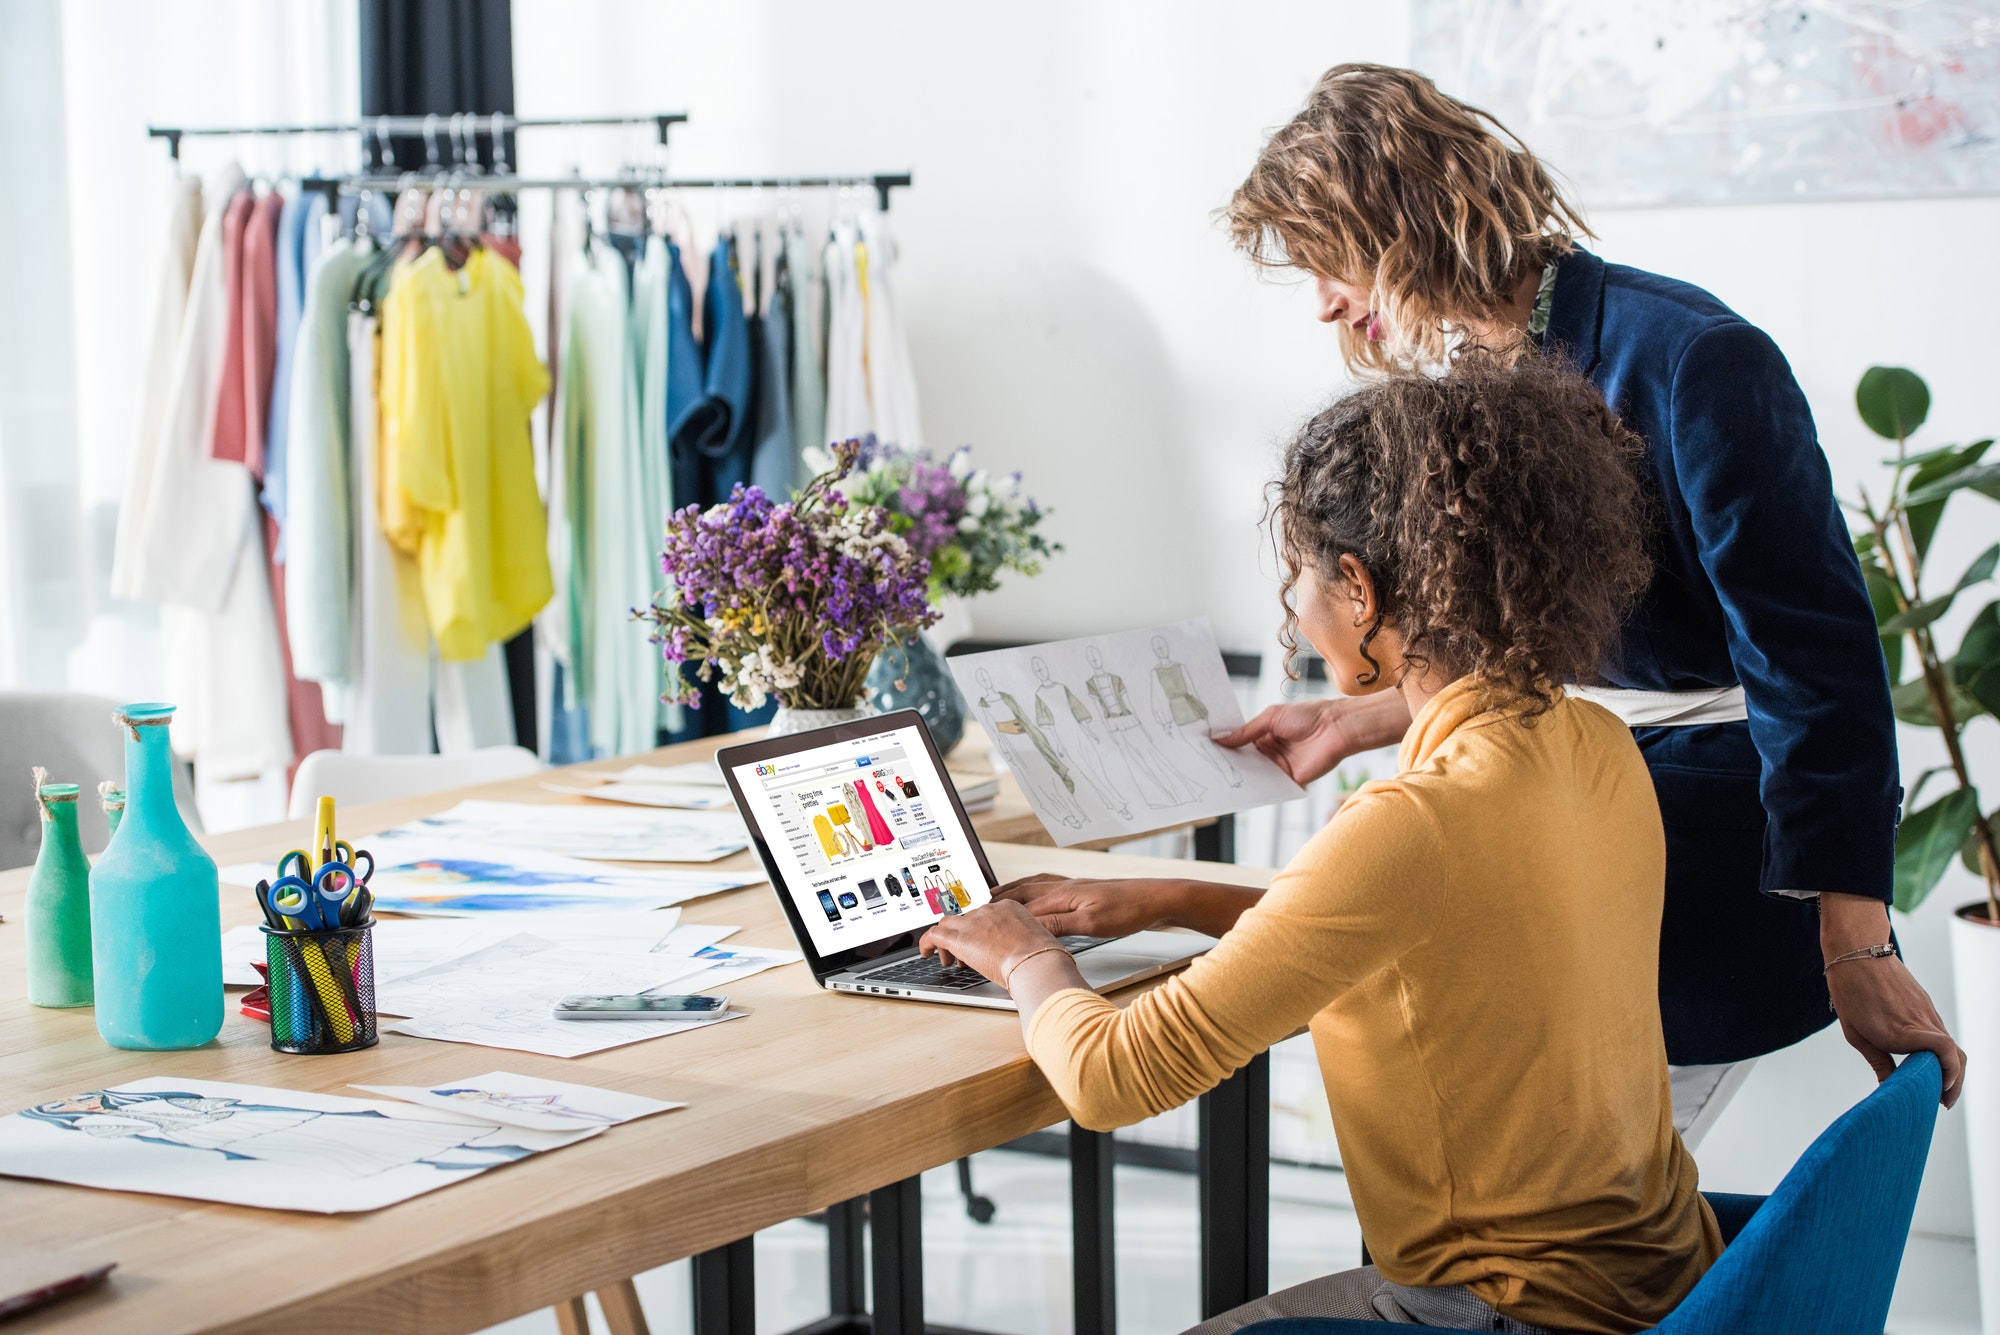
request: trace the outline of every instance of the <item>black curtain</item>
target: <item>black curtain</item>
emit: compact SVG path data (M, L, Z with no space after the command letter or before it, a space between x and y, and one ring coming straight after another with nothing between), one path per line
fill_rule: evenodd
M359 25L362 116L515 112L510 0L360 0ZM538 735L532 630L516 637L505 645L517 739L532 748ZM420 168L425 161L424 141L419 137L398 137L394 149L398 168ZM449 144L441 123L437 137L439 158L449 163ZM490 147L481 136L481 152L490 163Z

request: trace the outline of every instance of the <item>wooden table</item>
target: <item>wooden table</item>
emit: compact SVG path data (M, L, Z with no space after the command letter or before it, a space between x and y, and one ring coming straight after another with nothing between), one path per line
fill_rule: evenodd
M99 1040L90 1010L46 1011L27 1005L21 911L28 870L0 873L0 1084L6 1111L143 1076L184 1076L340 1094L351 1082L428 1085L497 1067L689 1103L686 1109L615 1128L603 1135L377 1212L336 1216L307 1215L0 1178L0 1244L100 1251L120 1263L106 1286L15 1322L9 1330L469 1332L684 1257L697 1257L696 1290L709 1289L709 1327L747 1330L745 1307L725 1301L747 1283L748 1236L780 1222L874 1195L878 1332L921 1330L920 1245L914 1219L917 1174L1062 1120L1066 1113L1025 1053L1012 1014L830 994L794 965L729 985L731 1000L749 1019L567 1060L388 1035L371 1051L310 1059L271 1052L267 1027L230 1010L219 1040L199 1050L152 1054L116 1051ZM1171 874L1177 864L1099 853L989 843L988 854L1002 879L1043 871L1095 876ZM541 788L540 776L342 811L341 834L359 837L450 806L466 796L540 802L568 800ZM686 920L742 925L733 943L788 948L796 945L767 885L690 902ZM294 821L205 839L219 864L266 859L309 839L309 822ZM222 888L224 927L256 918L248 892ZM1239 884L1267 884L1268 871L1217 865L1207 873ZM713 750L719 740L668 749L649 759L677 763ZM716 866L754 865L747 851ZM1003 801L991 821L1015 815Z

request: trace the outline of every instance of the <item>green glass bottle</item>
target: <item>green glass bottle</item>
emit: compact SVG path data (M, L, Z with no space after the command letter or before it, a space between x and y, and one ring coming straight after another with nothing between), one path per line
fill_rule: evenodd
M101 804L107 819L107 837L115 836L123 817L126 805L126 796L121 786L114 780L104 780L99 783L98 788Z
M27 890L25 909L29 999L35 1006L72 1009L93 1003L93 979L89 885L90 867L81 849L77 823L78 785L48 783L46 769L34 769L37 804L41 820L42 843Z

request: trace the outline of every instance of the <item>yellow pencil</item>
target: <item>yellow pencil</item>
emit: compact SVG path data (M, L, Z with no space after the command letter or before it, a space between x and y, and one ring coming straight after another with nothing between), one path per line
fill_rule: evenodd
M314 836L308 851L309 857L314 860L313 871L317 871L329 854L335 835L335 802L332 797L323 795L318 800Z

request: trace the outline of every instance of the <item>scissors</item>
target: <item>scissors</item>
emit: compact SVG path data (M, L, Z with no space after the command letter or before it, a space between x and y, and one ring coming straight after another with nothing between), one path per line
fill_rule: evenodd
M313 930L334 930L341 927L340 910L362 884L352 866L338 860L322 865L309 880L296 875L284 874L269 887L270 906L283 917L300 921ZM292 854L280 861L280 871L289 864Z
M313 853L304 849L294 849L286 852L279 860L277 866L278 876L295 875L302 879L311 879L316 859ZM352 867L365 860L366 869L358 874L364 883L372 878L375 862L368 850L358 850L344 839L333 842L334 862L343 862Z

